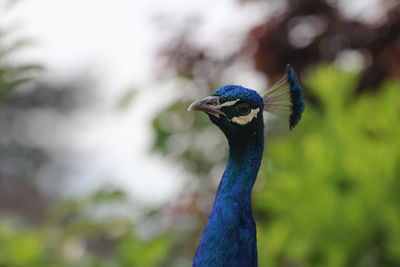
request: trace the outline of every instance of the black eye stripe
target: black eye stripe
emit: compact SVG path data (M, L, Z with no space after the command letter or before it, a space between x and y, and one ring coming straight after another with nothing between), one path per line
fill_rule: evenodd
M235 105L235 107L239 114L243 116L249 114L251 109L250 106L251 105L247 102L241 102L243 101L239 102Z

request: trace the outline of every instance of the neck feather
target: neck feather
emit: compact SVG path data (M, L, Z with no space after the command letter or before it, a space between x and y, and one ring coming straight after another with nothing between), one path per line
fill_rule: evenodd
M264 140L263 131L259 131L246 138L238 138L228 137L229 147L229 156L225 171L221 180L213 206L206 226L200 241L193 264L193 266L257 266L256 230L251 208L251 192L254 185L261 162L264 144Z
M239 142L231 141L229 143L229 155L227 165L217 192L217 197L222 194L226 194L236 198L249 197L255 182L259 169L261 163L264 144L263 135L248 140Z

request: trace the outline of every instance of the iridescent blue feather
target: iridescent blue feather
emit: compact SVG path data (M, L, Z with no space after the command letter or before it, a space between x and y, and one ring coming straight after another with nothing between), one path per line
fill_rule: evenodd
M288 64L286 68L286 74L283 78L270 88L264 92L262 96L264 103L264 110L270 113L283 117L287 118L289 122L290 129L292 129L297 125L301 118L305 106L302 94L302 88L298 80L295 72L293 68Z
M290 64L287 64L286 69L287 75L287 79L289 83L290 87L290 93L292 105L292 112L289 119L290 127L290 129L293 129L297 124L300 120L305 107L305 105L302 94L302 87L298 81L297 76L293 68Z

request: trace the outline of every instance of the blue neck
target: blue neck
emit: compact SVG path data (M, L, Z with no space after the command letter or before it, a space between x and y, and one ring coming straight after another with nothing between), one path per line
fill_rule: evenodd
M257 266L256 230L251 208L251 192L256 179L262 158L264 143L263 128L258 131L254 132L243 138L228 137L229 147L229 156L226 168L219 186L213 206L194 259L193 266L247 266L252 267Z

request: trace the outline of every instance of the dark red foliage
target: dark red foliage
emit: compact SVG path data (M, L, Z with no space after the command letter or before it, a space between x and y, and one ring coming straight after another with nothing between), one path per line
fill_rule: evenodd
M291 62L299 72L310 65L326 61L332 61L343 51L347 49L354 49L360 51L365 58L367 62L358 87L359 91L370 88L376 88L386 77L400 75L400 26L400 4L388 11L386 21L380 25L369 25L344 18L335 8L323 1L317 0L303 0L291 5L289 9L280 17L273 19L255 27L250 31L245 47L256 44L257 49L253 56L256 69L268 75L274 76L279 74L286 64ZM306 46L302 47L296 47L289 41L289 32L293 26L293 21L298 21L309 16L315 17L326 24L323 31Z

